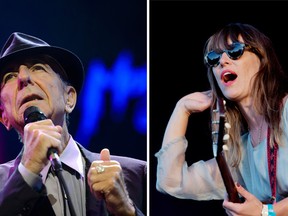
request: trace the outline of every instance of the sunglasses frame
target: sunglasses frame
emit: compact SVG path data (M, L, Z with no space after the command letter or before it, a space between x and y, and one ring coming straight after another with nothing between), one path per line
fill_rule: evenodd
M215 67L219 65L220 61L221 58L223 53L225 52L230 59L235 60L239 59L243 54L245 50L245 49L250 48L250 46L240 42L235 42L231 44L231 49L225 49L220 51L222 52L217 52L213 50L212 50L205 55L205 61L207 65L211 67ZM218 59L217 63L211 64L208 62L215 61L215 59ZM208 56L213 54L213 56L214 54L213 59L212 61L210 57ZM233 53L239 53L235 56L233 54Z

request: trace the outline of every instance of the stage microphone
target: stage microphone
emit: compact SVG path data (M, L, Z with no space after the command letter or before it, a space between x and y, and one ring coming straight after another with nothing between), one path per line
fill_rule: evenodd
M33 106L29 107L25 110L23 115L24 119L25 125L31 122L34 122L47 119L46 115L37 107L36 106ZM47 157L50 161L55 171L61 171L62 169L62 164L58 155L57 149L52 147L48 149L47 153Z

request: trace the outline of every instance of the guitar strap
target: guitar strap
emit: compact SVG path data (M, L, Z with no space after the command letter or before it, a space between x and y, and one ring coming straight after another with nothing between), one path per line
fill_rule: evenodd
M276 201L276 180L277 162L277 156L278 146L275 142L275 144L271 149L270 144L270 127L268 127L267 134L267 153L268 171L269 176L271 191L272 196L271 199L271 203L275 203Z

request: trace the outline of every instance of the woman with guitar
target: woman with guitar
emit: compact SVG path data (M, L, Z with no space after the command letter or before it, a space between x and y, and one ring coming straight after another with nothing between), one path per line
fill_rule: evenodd
M208 78L212 89L204 92L196 92L186 95L178 101L171 116L166 129L161 150L154 155L158 158L157 173L157 190L179 198L201 200L223 199L223 205L228 215L263 215L288 215L288 105L287 96L288 90L287 79L270 40L267 36L250 24L231 23L211 36L206 42L204 52L204 61L207 66ZM211 124L214 158L206 161L199 161L188 167L185 157L188 142L185 136L189 116L211 108Z

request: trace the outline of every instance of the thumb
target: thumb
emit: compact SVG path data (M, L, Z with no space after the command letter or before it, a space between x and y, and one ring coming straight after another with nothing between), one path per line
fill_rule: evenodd
M110 159L110 153L109 149L105 148L101 150L100 155L100 159L104 161L109 161Z

